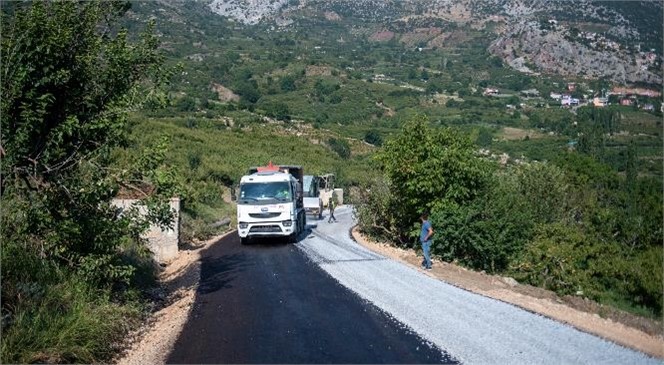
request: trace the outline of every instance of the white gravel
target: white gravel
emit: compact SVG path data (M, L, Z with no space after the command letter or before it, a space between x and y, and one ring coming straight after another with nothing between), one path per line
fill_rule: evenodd
M662 361L583 332L566 325L508 304L463 290L430 277L417 270L367 250L352 240L349 233L353 221L350 206L343 206L334 211L339 223L327 223L327 217L319 221L309 220L309 224L314 226L312 233L297 244L306 255L340 283L389 314L425 339L464 363L475 364L662 364Z

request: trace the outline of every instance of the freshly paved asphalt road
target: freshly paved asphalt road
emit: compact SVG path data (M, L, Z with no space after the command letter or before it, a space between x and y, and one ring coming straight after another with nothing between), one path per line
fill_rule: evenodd
M468 292L426 275L421 271L383 257L360 246L349 237L349 229L354 223L351 206L336 210L338 224L312 220L312 231L293 245L272 241L242 247L236 235L231 235L212 246L203 254L201 280L195 303L187 323L168 358L168 363L420 363L459 362L470 364L662 364L661 359L655 359L552 320L508 304Z
M420 337L370 303L344 287L322 270L296 246L272 240L243 246L236 235L232 234L212 246L203 254L200 285L190 317L167 360L168 363L452 363L457 362L439 349L427 343ZM307 237L303 235L300 240L306 241Z

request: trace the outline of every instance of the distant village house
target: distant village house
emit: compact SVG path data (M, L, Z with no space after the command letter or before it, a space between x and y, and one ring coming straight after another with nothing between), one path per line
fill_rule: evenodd
M634 105L634 100L629 98L624 98L620 99L620 105L626 106L630 106Z
M598 107L605 107L608 103L608 99L604 97L595 97L593 100L593 106Z
M484 91L484 95L487 96L491 96L499 94L499 90L498 89L490 88L486 88Z

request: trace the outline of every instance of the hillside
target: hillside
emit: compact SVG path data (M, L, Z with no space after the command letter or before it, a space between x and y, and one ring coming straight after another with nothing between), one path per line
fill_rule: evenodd
M542 72L567 76L583 76L591 78L604 78L618 82L640 82L661 84L661 62L662 2L631 2L625 7L624 2L566 1L508 1L504 0L466 1L342 1L276 1L264 2L237 0L214 0L209 8L218 14L246 24L272 24L282 28L302 26L301 17L324 14L327 20L338 21L347 17L363 21L358 30L379 26L393 32L394 37L404 43L425 44L430 47L445 46L445 41L458 29L467 35L473 29L493 34L493 39L489 50L515 69L526 72ZM641 61L652 48L658 59L645 62ZM414 32L418 42L411 42Z
M474 133L484 131L493 154L505 153L535 159L549 159L578 140L580 120L575 108L563 107L560 95L567 93L588 106L614 88L638 84L653 90L650 96L620 92L611 96L612 107L622 115L617 136L610 136L613 148L607 150L607 162L620 171L625 169L619 149L633 140L643 147L642 173L659 175L662 169L653 152L661 150L661 95L657 95L662 76L653 70L661 65L661 56L646 52L631 60L633 48L611 49L616 44L646 45L656 35L657 11L659 4L637 3L628 8L612 3L582 2L577 9L566 2L371 2L324 1L256 2L226 1L222 12L221 2L183 2L164 0L157 2L133 2L128 27L136 27L152 17L156 22L169 65L182 65L170 86L170 108L154 113L155 117L175 115L227 120L239 127L248 126L267 118L308 123L317 128L323 127L347 137L362 139L371 134L387 139L406 120L423 113L438 125L455 126ZM535 129L543 137L528 141L503 141L503 128L517 128L525 136ZM252 18L251 24L244 24L240 13ZM594 32L593 40L584 38Z

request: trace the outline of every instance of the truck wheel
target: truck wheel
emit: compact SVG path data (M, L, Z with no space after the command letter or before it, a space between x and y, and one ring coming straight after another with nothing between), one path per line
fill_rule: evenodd
M249 242L249 238L247 237L241 237L240 240L241 240L241 244L243 245L247 245Z

